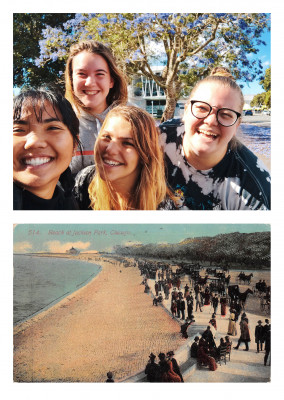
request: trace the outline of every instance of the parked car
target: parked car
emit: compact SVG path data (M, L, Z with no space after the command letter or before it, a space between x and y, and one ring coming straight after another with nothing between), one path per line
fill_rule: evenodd
M253 114L252 110L246 110L244 114L246 116L252 116Z
M263 115L271 115L271 111L269 110L263 110L262 114L263 112Z

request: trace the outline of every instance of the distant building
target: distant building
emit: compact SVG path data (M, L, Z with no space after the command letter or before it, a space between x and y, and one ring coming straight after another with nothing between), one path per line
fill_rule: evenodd
M128 88L128 98L129 102L138 106L144 109L156 118L160 118L162 115L165 108L166 102L166 96L163 89L153 80L139 75L133 79L131 84ZM177 103L175 113L176 117L183 115L184 109L184 105L187 99L180 99ZM161 75L164 68L164 66L153 66L152 69L158 76Z
M80 251L76 249L72 246L69 250L66 250L66 253L72 255L77 255L81 252Z
M256 95L244 95L244 101L245 101L243 109L246 110L250 109L252 108L250 104L253 99L253 97Z
M128 88L128 98L129 102L138 106L144 109L156 118L160 118L165 108L166 102L166 96L163 89L159 87L155 81L146 77L141 75L137 75L132 81ZM179 117L183 116L185 104L188 98L182 98L177 101L174 117ZM246 110L251 109L250 103L255 95L244 95L245 104L243 109ZM164 66L152 66L152 71L158 75L161 75L164 68Z

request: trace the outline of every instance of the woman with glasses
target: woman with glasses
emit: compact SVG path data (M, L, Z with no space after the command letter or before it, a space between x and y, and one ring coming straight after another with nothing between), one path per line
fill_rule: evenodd
M264 210L270 209L270 175L263 163L248 149L235 138L240 121L244 103L244 98L240 88L236 83L228 70L224 68L217 67L212 72L210 76L198 82L191 92L190 97L186 105L183 120L170 120L160 125L162 143L166 158L168 182L176 194L184 198L184 205L190 209L197 210L201 209L212 210L218 209L233 210L245 209Z

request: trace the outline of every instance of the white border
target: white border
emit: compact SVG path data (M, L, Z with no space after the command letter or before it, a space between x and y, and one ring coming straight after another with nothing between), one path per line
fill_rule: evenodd
M263 397L277 398L282 391L283 367L283 348L280 335L283 330L283 314L281 309L283 278L283 236L282 232L283 210L283 177L282 168L284 136L283 121L284 107L283 62L284 57L283 46L283 16L284 6L279 2L269 2L262 0L255 2L244 0L224 5L221 1L188 2L176 3L160 0L135 3L109 1L102 4L87 0L83 3L73 2L60 2L52 0L45 3L28 1L22 2L16 0L9 6L1 7L1 56L2 96L1 104L4 117L4 128L2 134L2 141L11 131L11 123L10 119L12 95L12 16L12 12L67 12L88 12L92 11L115 12L151 12L158 11L181 12L185 11L196 12L272 12L272 18L272 212L198 212L194 211L182 212L126 212L108 212L94 213L90 222L90 212L53 212L12 212L12 201L11 166L12 161L10 140L8 149L2 149L2 176L1 217L2 269L4 278L2 283L1 298L3 324L1 331L1 388L7 398L35 399L39 397L45 399L52 397L56 399L67 397L71 399L83 398L127 398L144 399L158 396L177 397L186 395L200 399L216 396L228 396L233 399L238 399L243 395L247 397L259 395ZM272 290L273 300L272 383L268 384L189 384L179 386L154 384L149 387L147 383L137 387L132 384L110 385L106 387L101 384L19 384L12 383L12 292L12 223L76 223L77 221L81 223L126 222L145 223L270 223L272 228Z

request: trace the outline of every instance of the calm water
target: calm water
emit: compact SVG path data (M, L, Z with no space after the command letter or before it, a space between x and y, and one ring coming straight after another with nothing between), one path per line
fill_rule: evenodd
M84 285L98 274L101 270L100 266L90 263L74 260L61 258L41 257L14 255L13 261L14 263L14 280L13 284L14 288L13 294L14 302L14 325L25 320L56 303L66 296Z
M237 136L240 140L243 143L253 152L263 156L270 159L271 153L271 130L270 126L261 126L246 124L241 124L239 128Z

